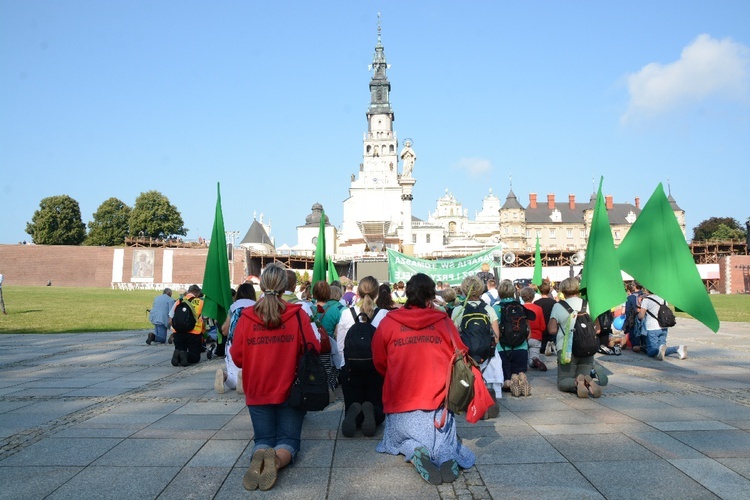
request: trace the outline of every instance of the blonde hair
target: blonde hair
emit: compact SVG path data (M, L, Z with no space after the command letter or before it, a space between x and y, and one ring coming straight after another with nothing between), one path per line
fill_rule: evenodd
M450 303L454 301L455 300L457 295L455 289L451 288L453 287L449 287L443 290L442 291L442 296L444 300L446 303Z
M358 283L357 294L361 297L360 306L360 310L365 313L368 317L373 318L373 314L375 309L375 300L377 300L379 284L376 278L372 276L367 276Z
M466 296L467 300L474 300L478 299L484 292L484 284L482 280L475 275L470 275L472 276L468 276L462 281L461 288L462 293Z
M261 289L264 294L263 298L254 306L256 314L269 329L277 328L281 323L281 314L286 308L286 304L281 297L286 290L287 282L287 274L285 270L275 265L269 265L263 272L260 279L260 283Z
M330 299L333 300L339 301L342 297L343 296L343 292L341 288L337 286L331 286L330 289L331 293L330 294Z

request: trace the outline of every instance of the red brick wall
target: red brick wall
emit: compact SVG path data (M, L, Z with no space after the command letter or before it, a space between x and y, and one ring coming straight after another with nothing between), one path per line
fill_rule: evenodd
M750 293L750 256L733 255L720 258L719 261L720 272L719 289L721 293Z
M5 285L30 285L43 286L51 279L53 286L88 287L111 287L115 247L27 245L0 245L0 272L4 275ZM204 248L175 248L173 258L172 283L183 284L202 283L208 249ZM245 252L235 248L233 265L234 275L233 283L238 284L244 282ZM136 247L124 247L122 279L126 283L131 281L133 251ZM154 252L154 283L161 283L165 248L152 248Z

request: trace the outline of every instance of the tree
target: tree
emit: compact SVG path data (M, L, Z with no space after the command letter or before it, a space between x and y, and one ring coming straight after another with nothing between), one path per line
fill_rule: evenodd
M93 220L88 223L89 234L84 243L87 245L102 245L111 246L122 245L128 233L131 208L122 201L113 196L102 203L93 215Z
M26 232L32 237L32 241L36 244L57 245L80 245L86 237L85 225L82 220L79 204L76 200L66 195L59 195L45 198L41 200L40 207L33 215L31 222L27 223Z
M129 225L130 234L134 236L140 235L157 238L172 235L186 235L188 230L183 225L183 220L179 211L169 201L167 197L157 191L153 190L140 194L136 199L134 207L130 214Z
M736 219L728 217L713 217L699 223L693 230L693 239L696 241L702 241L714 239L727 239L740 240L744 239L745 235L745 230ZM717 234L722 225L726 227Z

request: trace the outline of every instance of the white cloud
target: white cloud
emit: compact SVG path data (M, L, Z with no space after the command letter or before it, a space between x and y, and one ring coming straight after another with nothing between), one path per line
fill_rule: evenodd
M654 116L713 97L731 101L745 101L750 95L750 51L747 47L728 38L721 40L714 39L706 34L701 34L683 50L680 59L668 64L650 63L637 72L627 75L627 84L630 95L630 102L627 110L621 119L624 123L637 116Z
M453 168L467 172L472 177L477 177L486 174L492 170L492 166L489 160L478 158L463 158L453 165Z

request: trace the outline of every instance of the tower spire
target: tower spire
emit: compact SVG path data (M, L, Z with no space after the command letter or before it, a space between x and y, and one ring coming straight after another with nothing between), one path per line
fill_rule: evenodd
M377 32L377 41L371 65L373 72L372 78L369 86L371 93L371 101L367 113L368 117L377 114L383 114L390 115L392 120L394 120L393 113L389 100L389 95L391 88L386 73L389 66L386 61L384 50L382 43L382 30L381 15L378 11Z

